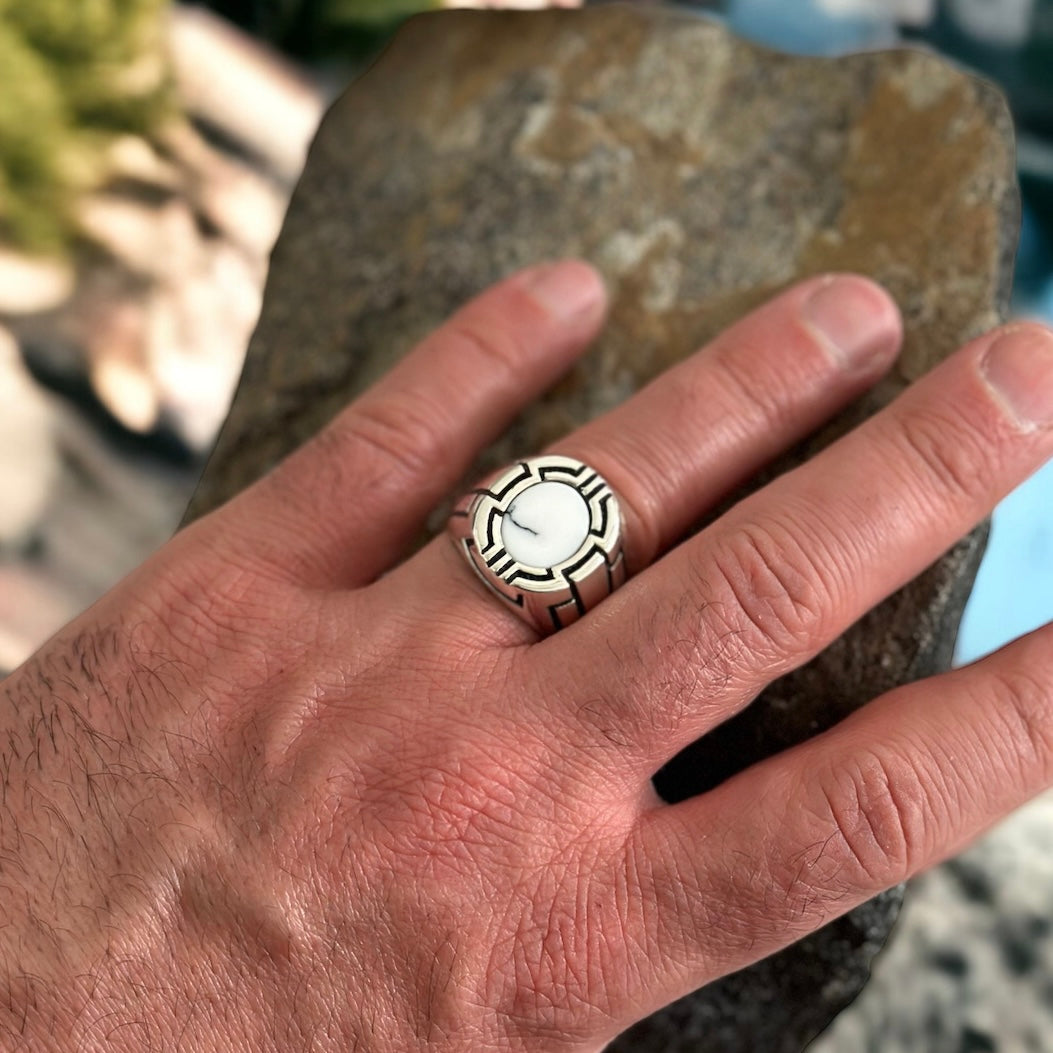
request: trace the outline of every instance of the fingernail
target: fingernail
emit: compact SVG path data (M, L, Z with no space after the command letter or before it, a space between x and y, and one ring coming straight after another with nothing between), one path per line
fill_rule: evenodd
M594 269L579 261L565 261L542 266L529 272L525 277L525 285L551 314L560 320L570 320L585 314L592 314L605 299L605 289L599 276Z
M1026 324L1009 329L996 339L987 350L981 362L981 372L997 396L1023 426L1030 428L1053 424L1053 332L1037 324Z
M899 345L900 322L897 308L889 296L877 285L862 278L851 276L830 277L803 305L803 316L838 364L856 369L891 357Z

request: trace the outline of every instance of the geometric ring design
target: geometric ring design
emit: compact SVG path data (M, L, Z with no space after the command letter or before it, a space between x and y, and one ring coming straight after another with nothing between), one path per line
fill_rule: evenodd
M520 460L462 498L450 517L449 530L458 548L487 588L544 635L574 622L624 582L626 571L622 542L622 519L617 499L607 482L590 466L569 457L550 455Z

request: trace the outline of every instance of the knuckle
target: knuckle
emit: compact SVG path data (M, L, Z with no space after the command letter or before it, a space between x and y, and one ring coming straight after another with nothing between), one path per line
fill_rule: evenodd
M770 354L766 355L761 347L741 343L731 348L719 348L714 355L718 378L728 393L730 403L739 418L753 418L777 434L784 433L793 423L795 400L788 397L787 385L772 383ZM707 390L697 393L703 403L712 400L711 378L706 378ZM758 371L760 362L769 367Z
M921 473L926 487L940 499L971 506L983 497L987 488L988 473L983 470L989 459L988 444L982 441L977 431L956 415L929 410L906 413L899 422L900 439L908 452L908 463Z
M714 557L721 584L729 599L723 606L723 617L737 634L744 634L751 648L781 657L810 652L825 635L836 600L834 585L802 538L800 528L770 519L743 525L728 537Z
M829 831L813 864L797 874L811 887L825 885L879 891L905 880L911 873L924 843L925 819L930 796L916 768L906 760L897 760L876 751L869 751L826 768L816 777L823 825Z
M1003 726L1002 735L1006 752L1014 761L1014 767L1022 771L1027 784L1034 783L1036 772L1041 785L1046 785L1053 770L1053 689L1026 671L1018 668L994 673L994 695L997 703L991 709Z
M338 427L325 430L319 437L324 453L335 461L347 461L356 467L361 466L363 449L376 464L379 477L395 476L400 485L408 478L414 479L423 477L443 460L445 453L441 435L441 410L418 395L389 395L382 399L362 401L352 406Z
M483 320L471 318L459 319L454 318L442 331L442 340L453 357L469 357L479 360L478 366L488 372L496 368L503 373L511 372L521 356L521 347L512 332L495 324L488 324Z

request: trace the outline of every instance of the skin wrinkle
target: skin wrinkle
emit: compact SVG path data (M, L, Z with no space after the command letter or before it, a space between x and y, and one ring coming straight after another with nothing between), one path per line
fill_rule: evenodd
M764 347L739 344L733 352L725 351L715 357L719 372L718 384L725 389L727 419L731 422L742 422L743 435L748 431L777 435L797 430L802 403L784 398L784 390L797 390L820 387L820 379L829 381L833 372L827 359L821 371L814 366L814 355L785 355L778 363L780 375L776 384L761 383L757 375L761 362L768 366L772 357L764 353ZM815 348L815 338L809 333L802 342L812 352ZM705 404L705 400L700 398L699 403Z
M816 786L824 799L824 822L832 823L834 831L810 869L814 871L821 859L830 859L838 872L846 871L849 886L862 880L864 887L881 888L905 879L911 870L911 844L917 835L910 827L909 812L901 810L902 799L892 790L896 780L880 750L873 749L851 759L851 765L820 773Z
M942 506L950 502L970 510L983 504L985 487L981 479L987 468L997 469L993 462L998 448L970 422L963 420L960 412L916 410L901 420L900 438L907 453L901 460L920 474L918 494L937 494L937 503Z
M718 573L718 594L728 589L732 602L724 607L733 612L733 624L742 626L746 647L752 654L764 656L781 672L799 663L831 635L829 626L840 605L825 582L820 561L810 558L798 537L803 532L799 523L787 524L779 519L742 523L736 531L725 533L717 543L712 562Z
M1025 771L1039 767L1045 778L1053 774L1053 724L1050 720L1050 705L1048 689L1025 669L1015 669L994 677L996 693L1012 703L1007 707L999 707L992 710L991 719L995 721L1004 720L1008 729L1007 746L1003 754L1011 761L1015 760L1019 768Z
M706 720L709 709L719 704L721 713L729 695L736 692L745 653L753 653L745 630L723 614L725 608L707 579L680 594L670 616L661 626L661 635L652 633L653 647L651 654L642 654L640 662L624 664L629 671L625 689L618 693L617 719L636 743L635 749L653 761L664 762L675 750L673 733L679 730L688 713L695 719ZM653 711L679 713L680 721L668 716L660 729L664 733L656 736L647 733L656 726ZM668 673L657 678L650 672L656 664ZM624 717L620 712L626 701L632 707ZM693 602L695 596L706 597L700 604Z
M367 489L382 488L397 491L404 480L422 478L427 474L426 467L447 459L447 452L436 438L443 432L435 425L445 417L446 408L431 398L416 394L411 398L362 401L356 410L347 414L337 435L352 448L363 444L380 456L375 464L377 475Z
M784 866L776 849L779 843L769 831L760 837L761 853L756 857L740 850L737 815L721 809L713 812L701 835L693 827L689 847L706 866L666 869L665 859L674 862L692 858L677 845L663 853L661 843L654 844L655 830L645 830L644 858L652 861L654 894L660 905L656 913L662 924L666 945L678 949L686 966L722 974L732 968L731 963L748 963L763 957L772 941L784 942L817 927L821 920L823 897L830 894L811 888L806 877L831 837L829 833L817 840L808 830L793 838L794 852ZM754 788L756 812L766 818L768 803L775 805L779 815L766 830L795 830L796 806L788 789L775 784L765 789Z
M792 543L791 548L807 560L806 573L796 575L793 580L803 582L826 582L826 589L831 598L843 595L850 596L855 584L845 573L837 573L847 562L821 553L818 557L814 554L825 533L808 531L808 544ZM773 651L779 667L764 675L763 680L771 679L777 672L783 672L810 657L832 633L823 627L796 632L788 625L782 629L790 637L801 635L811 639L794 656L792 647L776 646ZM736 585L743 576L730 568L724 572L724 579L735 587L736 609L756 612L756 627L760 638L746 649L753 655L773 650L764 642L770 634L770 626L764 624L766 607L754 605L753 596L758 595L757 590ZM846 523L846 529L837 532L841 545L852 544L856 549L858 562L862 557L861 549L876 551L888 541L885 537L875 538L872 544L866 544L866 534L874 532L869 526L864 529L862 537L857 536L858 526L854 523ZM838 625L844 617L838 613L845 604L834 599L822 603L818 600L804 601L805 608L829 612L824 619ZM671 692L663 688L662 681L652 678L649 685L662 699L664 708L677 705L680 688L680 681L674 681L675 689ZM738 545L740 538L752 535L742 533L745 525L751 532L759 529L748 521L738 522L733 518L722 531L723 536L731 537ZM775 546L780 556L765 557L753 565L776 571L785 564L785 546ZM792 599L793 590L788 581L777 581L770 595ZM814 508L818 506L814 503L803 506L799 521L806 524L814 515ZM707 666L705 655L700 655L698 661L686 664L688 670ZM682 608L678 609L671 619L676 626L683 618ZM733 556L726 566L733 568L742 563L742 558ZM780 514L785 517L792 514L793 504L788 504ZM707 586L704 580L696 591L704 595ZM743 700L743 704L756 693L756 687ZM780 617L776 613L774 626L779 627ZM783 481L779 486L784 490L788 488ZM781 531L784 538L790 536L787 531ZM830 576L836 574L840 580L834 581ZM795 532L802 532L800 527L794 527ZM754 539L761 536L753 532ZM903 419L912 419L908 414ZM697 719L694 726L699 727Z
M586 733L584 741L576 734L576 749L592 751L596 735L623 750L621 758L611 754L610 763L621 760L607 776L621 781L638 779L634 766L623 764L627 754L640 754L655 769L672 756L677 734L689 716L695 721L703 720L716 701L726 699L738 674L742 651L748 646L741 631L716 620L712 589L702 586L677 595L670 618L662 623L662 636L655 635L652 625L631 637L633 653L625 656L608 640L602 644L611 657L610 669L617 672L617 681L607 686L602 698L587 700L574 711ZM709 595L700 608L693 600L696 596ZM590 687L574 687L579 695ZM655 676L653 669L662 668L663 674ZM619 647L629 641L619 638Z

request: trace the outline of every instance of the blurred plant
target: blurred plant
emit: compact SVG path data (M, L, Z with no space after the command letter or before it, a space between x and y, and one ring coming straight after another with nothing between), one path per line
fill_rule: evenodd
M68 249L77 231L73 205L77 193L99 184L106 176L106 149L119 135L149 133L172 109L163 45L163 14L167 0L0 0L0 239L34 252L60 253Z
M354 59L374 49L377 43L389 34L400 20L416 12L440 6L442 0L206 0L208 6L255 34L268 40L286 52L310 59L337 57Z

